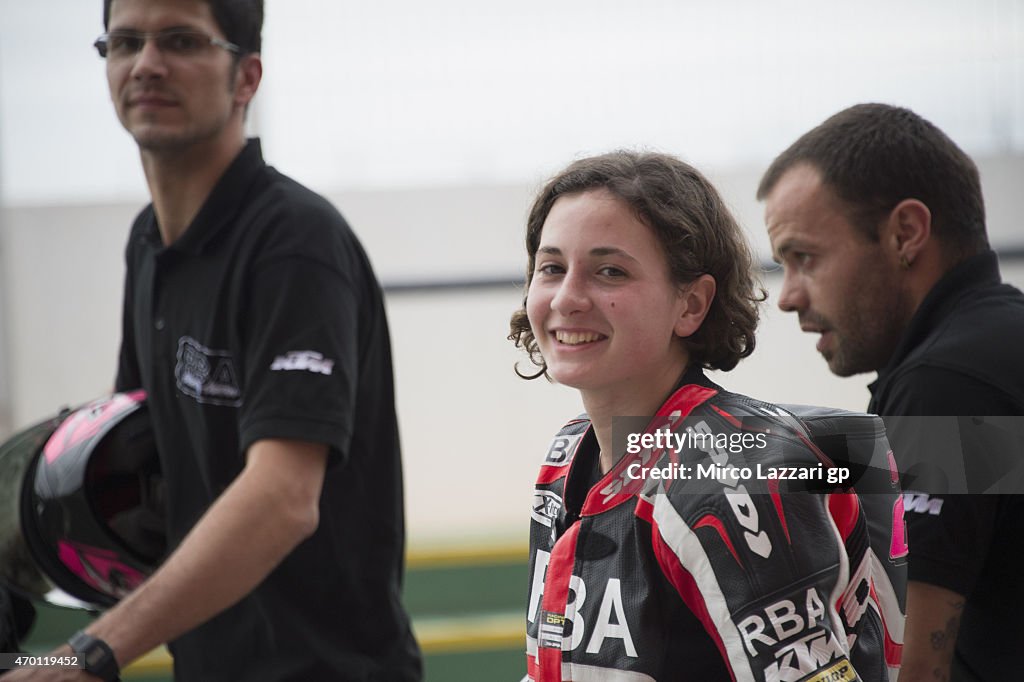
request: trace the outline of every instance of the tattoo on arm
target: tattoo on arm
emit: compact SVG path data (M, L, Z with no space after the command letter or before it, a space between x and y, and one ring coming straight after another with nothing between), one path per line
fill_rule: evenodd
M965 600L955 600L947 604L955 610L955 614L949 619L943 629L933 631L930 635L932 649L937 652L945 652L945 660L951 660L959 629L960 621ZM944 682L949 679L946 670L937 667L933 672L933 676L937 682Z

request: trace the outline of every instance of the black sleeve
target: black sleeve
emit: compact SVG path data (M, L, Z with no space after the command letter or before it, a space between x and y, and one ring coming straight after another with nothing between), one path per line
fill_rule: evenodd
M1014 414L1017 410L1010 397L990 384L960 371L940 367L920 366L906 371L893 385L884 408L888 415L927 417L949 416L952 421L918 423L911 426L928 430L919 438L895 437L892 445L898 456L914 462L928 457L935 464L959 459L966 474L967 489L976 494L952 494L931 487L935 480L907 481L905 511L910 549L908 579L940 586L966 596L974 590L986 558L990 554L998 516L999 496L979 493L988 487L980 482L992 480L1003 467L1003 453L977 446L983 441L970 438L964 431L966 426L954 417L1003 415ZM948 456L933 449L946 447L939 435L940 430L953 435L960 434ZM917 446L924 446L931 453L909 452Z
M256 441L265 438L283 438L326 443L332 448L332 464L340 454L342 462L347 457L353 431L359 368L359 282L347 272L301 256L293 256L261 264L251 275L245 326L245 376L246 398L240 421L240 444L243 451Z
M1000 495L964 495L926 496L927 505L914 503L916 492L910 492L907 498L910 502L905 510L910 550L908 572L908 579L943 587L963 595L969 595L975 588L986 558L990 552L996 528Z

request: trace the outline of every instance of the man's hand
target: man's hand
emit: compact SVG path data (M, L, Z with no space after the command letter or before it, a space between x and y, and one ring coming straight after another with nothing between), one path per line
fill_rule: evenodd
M908 581L907 613L901 670L899 678L901 682L944 682L949 680L950 669L965 599L962 595L944 588L916 581Z

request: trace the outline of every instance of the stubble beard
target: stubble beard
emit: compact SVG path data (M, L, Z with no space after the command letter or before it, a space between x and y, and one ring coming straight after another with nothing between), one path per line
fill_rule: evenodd
M203 143L216 138L227 126L227 121L219 119L198 127L192 127L164 129L158 126L151 126L147 123L129 131L141 152L162 155L172 155L182 153L194 148Z
M887 365L904 333L907 321L905 294L895 281L890 280L862 290L860 301L831 328L835 338L834 352L825 358L831 371L838 376L843 377L880 370Z

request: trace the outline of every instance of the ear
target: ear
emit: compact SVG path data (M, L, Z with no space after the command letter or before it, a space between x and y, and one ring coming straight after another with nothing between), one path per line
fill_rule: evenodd
M930 211L926 205L917 199L906 199L897 204L890 213L886 223L883 238L883 245L894 249L896 259L907 264L912 264L929 243L931 235L931 218Z
M681 304L681 312L675 323L674 332L679 337L689 337L698 331L709 311L715 295L717 287L714 277L709 274L704 274L687 284L680 294Z
M235 105L244 109L255 96L262 78L262 62L259 53L248 53L239 58L235 86Z

